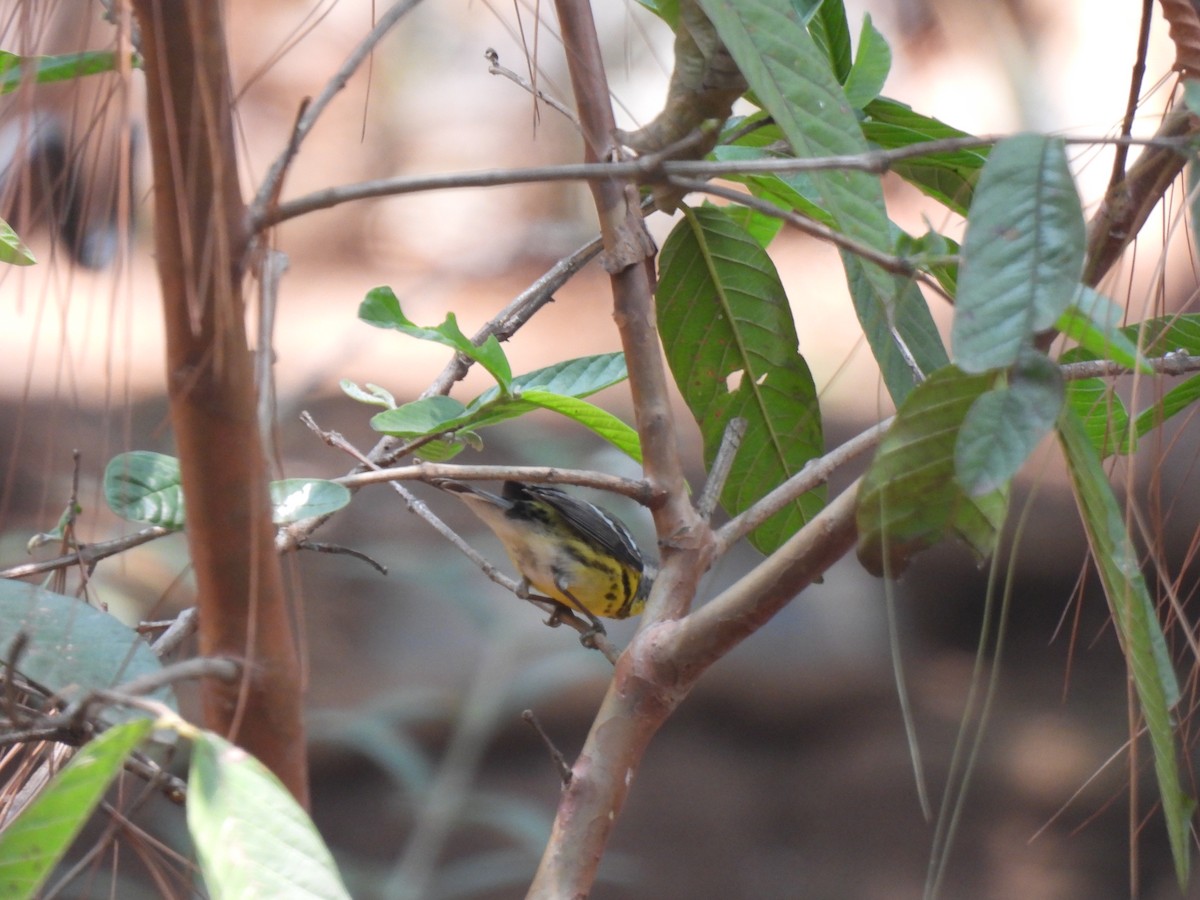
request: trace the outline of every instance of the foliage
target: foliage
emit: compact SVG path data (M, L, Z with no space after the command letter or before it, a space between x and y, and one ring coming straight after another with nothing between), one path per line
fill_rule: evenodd
M713 468L736 421L746 426L719 500L729 517L753 516L765 498L818 463L827 451L818 387L805 360L788 293L769 252L784 217L836 242L859 326L897 411L857 488L853 512L860 563L876 576L897 577L920 551L956 538L982 562L1002 547L1013 480L1049 435L1057 437L1149 739L1162 810L1180 885L1189 880L1192 803L1182 787L1191 781L1173 717L1182 699L1168 640L1141 569L1139 554L1101 461L1109 454L1133 452L1140 437L1192 406L1200 393L1200 376L1192 376L1134 415L1105 379L1065 379L1063 365L1098 361L1151 378L1172 354L1200 355L1200 316L1176 316L1120 327L1123 310L1085 281L1088 227L1062 138L1018 134L987 145L884 94L892 51L868 16L854 39L842 0L641 0L676 30L702 13L744 79L754 112L725 121L707 159L748 165L733 176L757 202L751 209L687 205L657 259L656 328L674 384L702 435L705 467ZM401 446L395 453L441 462L482 444L482 430L541 408L560 414L642 463L645 435L586 398L626 381L633 366L622 352L582 357L516 375L496 334L464 335L453 312L432 327L410 321L390 287L370 290L357 311L364 323L448 348L458 364L478 364L496 383L465 402L442 388L403 402L387 386L341 382L347 397L375 408L370 428ZM214 734L186 726L164 713L163 721L192 742L188 824L213 895L346 896L331 859L304 812L260 763ZM148 647L108 616L56 592L0 584L1 645L15 648L6 664L50 692L100 690L163 669ZM102 731L0 839L0 886L31 897L150 726L124 707L95 720ZM140 450L113 458L104 477L109 507L127 520L177 530L185 527L185 487L178 459ZM966 226L961 245L931 228L921 236L908 235L890 218L878 170L852 162L911 148L888 167ZM746 530L752 545L776 564L797 535L829 509L825 484L807 485ZM345 485L318 479L290 479L270 485L274 524L282 527L329 515L351 503ZM40 80L77 76L117 65L114 57L27 62L0 55L0 90L11 90L27 70ZM943 342L920 282L938 289L954 307L950 347ZM0 221L0 262L33 262L15 234ZM748 171L758 161L824 161L833 156L843 164ZM667 549L688 546L694 534L659 534ZM678 668L694 680L710 660ZM1075 345L1061 354L1051 350L1059 334ZM949 150L926 144L963 138Z

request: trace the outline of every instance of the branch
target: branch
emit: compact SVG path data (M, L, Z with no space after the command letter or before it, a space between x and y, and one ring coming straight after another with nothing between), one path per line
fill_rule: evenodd
M315 101L306 103L299 116L288 144L271 166L247 212L248 225L247 234L254 235L273 222L267 220L267 212L277 201L287 169L305 139L328 104L346 85L350 77L366 59L378 43L404 15L417 5L420 0L400 0L382 15L375 26L358 45L330 80Z
M598 489L626 496L647 507L654 502L655 496L648 482L620 477L601 472L542 466L473 466L427 463L419 463L409 466L374 470L341 477L333 481L349 488L356 488L369 484L397 481L429 481L437 479L453 479L463 481L492 481L513 480L532 483L567 484Z
M75 551L49 560L12 566L0 570L0 578L18 579L77 565L88 567L103 559L164 536L178 532L174 530L160 526L150 526L132 534L102 542L78 545Z
M1004 136L965 137L919 143L897 148L841 156L725 161L663 160L657 153L634 160L610 161L421 176L401 176L327 188L270 207L250 219L250 228L256 231L302 215L357 200L439 190L567 181L631 180L640 184L654 184L671 177L707 178L727 175L780 174L839 169L884 174L898 162L929 155L990 146ZM1188 143L1175 136L1161 134L1149 139L1101 137L1065 138L1069 145L1144 145L1182 154L1188 151Z

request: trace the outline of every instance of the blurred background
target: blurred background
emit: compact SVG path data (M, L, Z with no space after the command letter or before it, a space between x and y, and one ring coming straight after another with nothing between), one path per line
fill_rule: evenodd
M923 894L944 791L969 764L973 779L956 819L942 884L944 897L1057 898L1178 895L1145 751L1131 764L1125 671L1053 446L1039 454L1015 504L1022 528L1002 562L1016 561L1000 666L979 744L958 737L973 683L988 597L988 577L959 546L926 553L897 584L876 581L847 559L709 673L652 744L603 864L595 898L908 898ZM607 682L609 665L486 579L382 487L365 490L316 537L366 553L389 569L386 577L351 557L307 554L284 560L308 652L314 814L357 898L522 896L548 833L559 785L543 744L519 716L529 708L568 759L578 751ZM173 450L163 391L163 347L136 73L128 86L97 79L28 99L0 98L0 152L21 156L4 137L31 108L84 147L80 178L88 191L115 191L113 141L124 133L134 161L133 218L83 254L33 217L17 225L41 264L0 270L0 463L0 565L26 561L29 536L52 527L70 495L73 449L81 449L79 538L94 542L132 530L106 511L98 484L107 460L124 449ZM339 379L383 385L401 401L415 398L448 360L436 347L362 325L354 312L368 289L389 284L414 322L434 324L452 310L469 334L597 229L586 187L560 183L428 193L342 205L280 226L276 244L288 256L273 332L281 476L337 477L354 466L298 422L303 410L365 451L374 443L369 409L339 392ZM570 104L571 93L551 4L428 1L408 16L336 99L290 168L283 197L375 178L576 162L582 153L574 126L509 80L489 74L486 50L527 78L535 51L539 88ZM1125 109L1140 9L1033 0L980 4L959 0L846 0L853 33L868 13L893 48L885 94L976 135L1038 129L1084 137L1115 134ZM376 3L228 0L244 192L249 198L287 139L302 97L315 96L374 21ZM829 448L892 412L850 306L836 253L786 230L770 248L793 304L803 352L820 386ZM670 31L634 1L596 3L620 126L644 125L662 105L672 60ZM594 262L505 347L517 372L619 347L605 274ZM1196 524L1193 426L1183 421L1115 473L1162 520L1162 557L1184 569ZM98 566L90 596L127 622L166 618L192 602L185 541L173 535ZM1177 194L1105 287L1137 318L1194 304L1195 275ZM543 414L491 429L462 462L576 466L633 476L634 466L591 436ZM112 43L96 4L83 0L0 3L0 48L31 54ZM1165 23L1155 18L1136 134L1151 134L1174 84ZM961 236L961 224L889 178L889 208L901 226ZM504 568L500 547L455 500L418 485L415 492ZM1111 171L1111 154L1077 144L1071 148L1086 209L1093 210ZM119 897L159 896L139 855L121 855ZM171 844L184 841L181 815L165 805L144 810L145 827ZM723 560L704 582L707 598L757 561L749 547ZM678 406L679 433L694 489L703 484L697 428ZM630 503L594 496L626 520L645 548L655 545L649 517ZM919 762L906 735L893 665L899 647ZM61 896L106 894L109 882L98 876L73 883ZM628 394L615 387L596 400L631 422ZM455 393L468 400L489 384L474 371ZM932 797L934 821L922 816L915 768ZM659 214L649 224L661 243L673 223ZM637 623L615 623L610 634L622 645Z

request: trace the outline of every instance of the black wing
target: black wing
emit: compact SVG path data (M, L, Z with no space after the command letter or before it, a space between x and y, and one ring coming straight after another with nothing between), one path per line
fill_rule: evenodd
M503 492L505 497L511 500L518 500L524 495L539 498L557 510L568 524L586 538L603 548L606 553L639 572L644 571L644 561L641 553L625 525L618 519L598 506L574 497L556 488L509 481L504 484Z

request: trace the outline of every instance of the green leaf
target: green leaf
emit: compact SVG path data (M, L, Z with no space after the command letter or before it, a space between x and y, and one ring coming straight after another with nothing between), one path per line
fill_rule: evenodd
M793 6L798 7L803 21L817 46L823 51L838 82L845 82L852 69L852 51L850 30L843 0L824 0L817 4L817 9L813 10L811 0L793 0Z
M1141 411L1134 420L1134 430L1130 432L1130 419L1124 403L1104 378L1073 379L1067 386L1068 404L1082 422L1085 433L1102 457L1115 453L1129 453L1136 449L1136 438L1144 435L1181 411L1190 407L1200 393L1200 380L1195 376L1177 385L1161 397L1156 404ZM1192 355L1200 354L1200 315L1181 315L1149 319L1119 330L1114 340L1141 346L1141 358L1163 356L1169 353L1182 352ZM1059 361L1066 363L1101 358L1098 353L1083 347L1076 347L1064 353Z
M310 819L275 776L249 754L215 734L203 730L194 736L189 778L187 821L207 887L212 897L319 899L349 898L329 851Z
M933 374L906 398L861 483L857 497L858 555L865 568L876 575L894 577L902 573L912 556L953 534L965 542L981 561L993 552L1007 511L1007 491L1000 490L972 499L955 478L955 457L958 434L973 403L993 387L997 376L993 373L970 375L950 366Z
M184 526L185 508L178 460L173 457L149 451L133 451L117 455L107 465L104 476L104 486L106 501L114 513L130 521L152 524L178 530Z
M674 30L678 27L680 0L636 0L640 5L657 15Z
M799 344L787 299L775 267L761 246L718 208L687 209L661 251L657 303L659 327L670 368L687 405L701 428L706 464L711 465L729 422L736 416L747 420L747 430L721 499L731 516L743 511L824 450L820 416L812 375L797 349ZM769 554L824 506L824 489L808 493L751 534L752 544Z
M269 489L273 510L273 522L277 525L286 525L306 519L330 514L348 505L351 498L351 492L344 486L328 480L295 478L270 482Z
M457 432L456 439L461 438L463 429L477 429L515 418L542 406L523 397L530 391L562 396L564 409L569 399L586 396L624 380L627 376L623 353L612 353L573 359L512 378L507 393L502 394L498 387L489 388L465 406L453 398L438 396L423 399L378 414L371 419L372 427L384 433L409 438ZM429 459L448 459L459 451L450 443L443 441L422 448L422 455ZM615 429L608 429L620 440ZM624 450L630 445L626 437Z
M960 429L955 452L955 471L958 481L970 496L980 496L1005 488L1039 443L1053 428L1064 402L1064 383L1059 368L1043 355L1030 351L1013 370L1009 384L996 387L979 396L971 406Z
M467 407L454 398L436 395L401 405L377 414L371 418L370 423L373 429L382 433L405 438L421 437L449 431L468 423Z
M4 219L0 218L0 263L23 266L36 264L36 259L30 250L20 239L16 233Z
M637 431L612 414L582 399L534 390L521 392L521 398L527 402L563 415L583 425L613 445L640 464L642 460L640 442Z
M1100 378L1073 379L1066 383L1066 405L1081 422L1085 435L1102 458L1115 453L1129 453L1136 449L1136 435L1131 433L1129 414L1122 399L1105 379ZM1066 363L1088 358L1084 351L1073 349L1062 355L1061 362Z
M111 615L77 599L19 582L0 580L0 656L6 665L15 664L18 671L29 680L54 693L110 689L140 677L159 674L163 666L146 641ZM112 707L103 714L109 721L120 721L145 714L122 707ZM15 639L22 633L28 638L25 648L15 661L7 658ZM173 692L165 686L147 696L174 707Z
M862 109L879 95L887 78L892 60L890 48L882 34L874 27L869 14L864 17L854 64L844 82L844 89L848 100L853 108Z
M764 248L768 247L783 226L783 219L774 216L770 216L745 206L731 206L724 208L727 215L749 234Z
M148 735L153 723L148 718L109 728L77 751L64 768L55 775L30 803L0 834L0 896L13 900L36 897L47 878L86 823L132 751Z
M971 149L927 154L894 163L890 169L924 193L961 215L965 216L972 199L975 187L988 154L987 148ZM861 126L866 140L883 149L893 149L950 138L969 137L968 133L952 127L934 118L919 114L906 105L887 98L877 98L866 105Z
M1153 370L1138 351L1135 337L1127 336L1119 326L1124 316L1123 308L1108 298L1087 286L1080 286L1080 293L1075 302L1058 318L1055 328L1097 357L1110 359L1131 369L1135 369L1147 374L1152 374Z
M0 51L0 94L10 93L20 85L26 67L33 67L32 80L38 83L46 83L75 79L85 76L118 70L118 56L112 51L95 50L61 55L24 57L5 51ZM134 53L131 57L131 66L141 67L141 58Z
M571 359L512 378L511 389L514 395L524 391L535 390L575 397L585 397L624 381L628 375L623 352L615 352ZM473 412L499 398L499 390L494 387L485 391L468 404L468 409ZM521 411L533 408L527 404Z
M1186 888L1190 866L1190 821L1196 804L1182 789L1170 710L1179 702L1179 689L1160 623L1140 569L1139 555L1125 528L1124 517L1094 449L1077 418L1068 409L1059 420L1059 432L1077 503L1125 657L1138 697L1153 752L1155 771L1177 876L1181 888Z
M919 268L932 274L951 297L955 296L957 292L958 264L959 244L952 239L931 229L922 236L915 238L902 231L898 235L894 252L898 256L908 261Z
M972 203L964 242L952 336L956 364L965 371L976 372L1011 366L1037 333L1051 329L1075 296L1082 275L1085 251L1085 227L1078 195L1067 164L1063 140L1028 134L1002 140L995 146L984 169Z
M360 402L372 405L382 406L386 409L395 409L397 406L394 395L389 391L377 385L368 383L364 388L360 388L354 381L347 379L340 379L339 388L348 396Z
M482 345L475 345L458 327L454 313L448 313L443 323L435 327L419 326L409 320L403 313L398 299L389 287L379 287L369 291L359 309L359 319L378 328L394 329L415 338L445 345L479 363L494 377L501 388L506 390L512 379L511 368L502 348L494 335L489 335Z
M787 0L699 0L751 87L799 158L862 154L868 149L857 119L824 53L813 41L796 11ZM906 346L923 374L943 366L946 357L927 307L913 283L843 251L856 310L890 393L899 403L918 380L898 345ZM814 192L815 205L828 212L839 230L858 243L888 253L893 242L879 178L866 172L839 170L807 173ZM822 6L836 20L842 5Z

